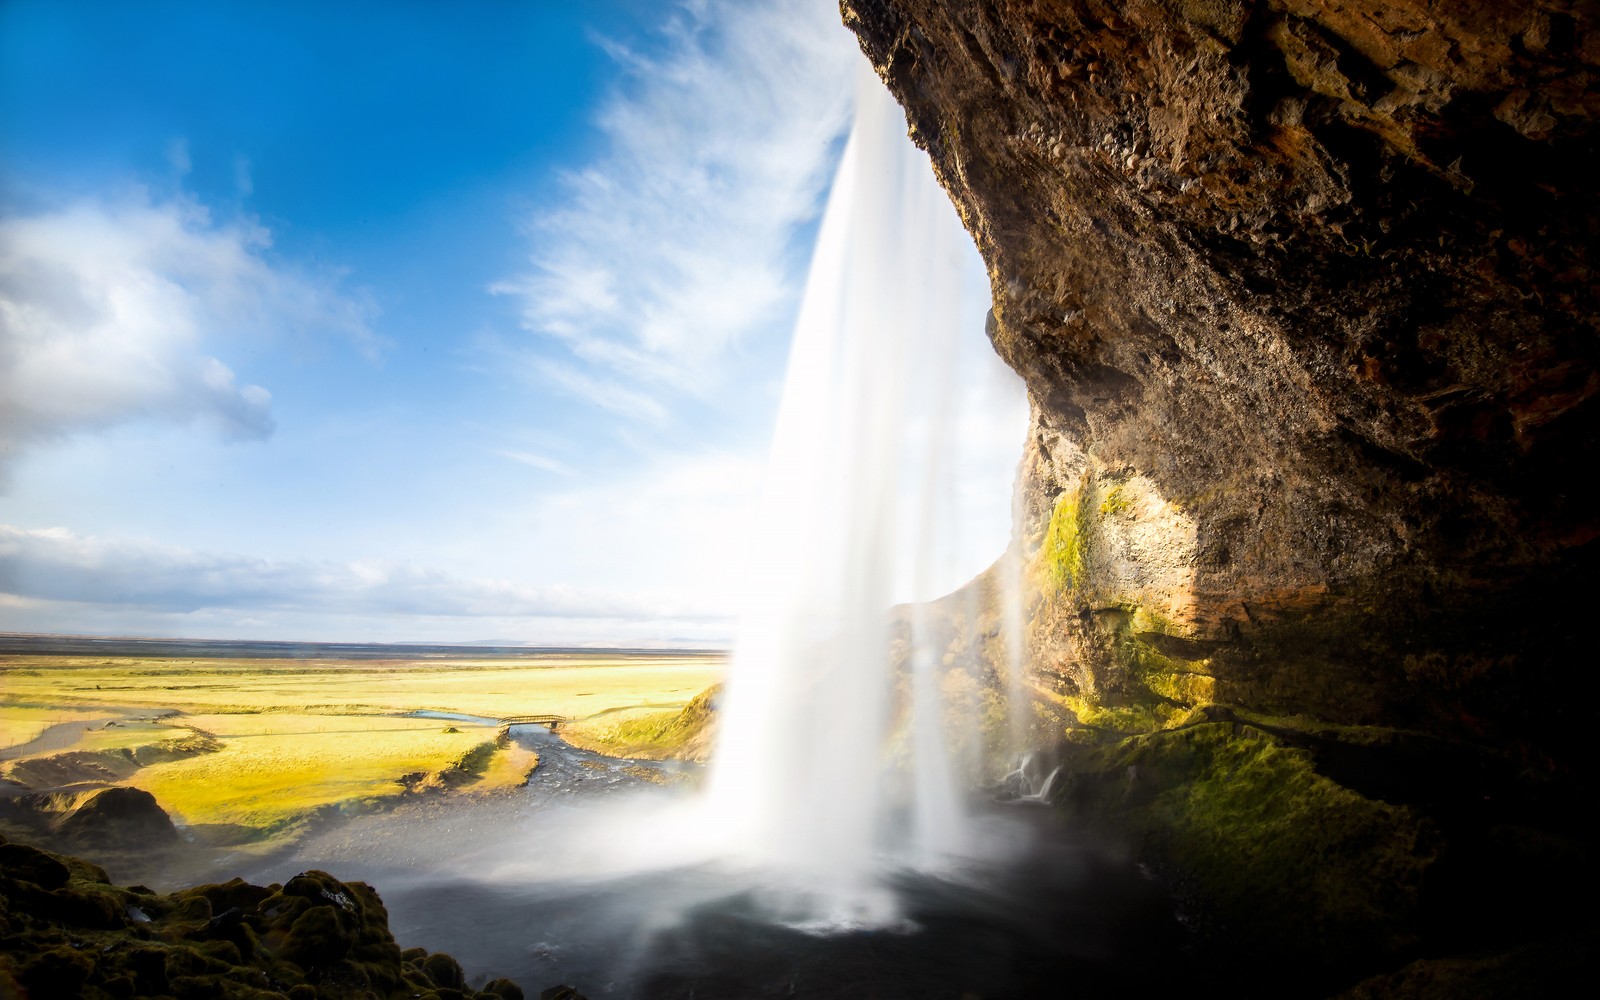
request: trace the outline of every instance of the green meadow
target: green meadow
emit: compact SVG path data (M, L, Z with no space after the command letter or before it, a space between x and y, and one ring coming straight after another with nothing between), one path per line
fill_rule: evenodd
M534 753L503 737L502 720L554 717L577 743L605 752L658 757L678 753L688 741L684 726L671 724L699 694L722 679L722 656L603 652L450 659L328 660L38 655L0 656L0 778L15 792L81 793L118 783L148 790L177 822L231 843L268 845L296 835L310 819L328 812L379 808L407 793L493 794L524 785L539 763ZM414 717L416 710L476 717L470 721Z

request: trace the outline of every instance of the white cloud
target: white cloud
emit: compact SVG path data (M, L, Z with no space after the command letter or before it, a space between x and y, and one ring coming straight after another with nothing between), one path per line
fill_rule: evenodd
M528 366L550 383L558 386L571 395L586 400L595 406L623 416L658 424L666 420L667 412L664 406L648 393L632 388L623 380L592 375L575 365L549 359L529 359Z
M545 361L522 370L535 379L629 416L660 419L663 399L674 393L711 395L725 376L723 354L764 326L788 333L784 307L792 303L800 277L790 246L796 229L814 216L831 167L830 148L847 122L855 44L828 0L707 0L678 8L665 27L664 51L648 55L608 43L625 79L597 116L608 150L595 162L562 178L562 202L534 218L528 230L534 245L531 272L492 289L522 299L524 325L537 339L530 351ZM548 361L565 351L570 362Z
M209 422L228 439L264 438L272 432L269 392L260 386L240 384L234 372L210 352L240 334L288 331L344 334L369 353L377 343L367 325L369 306L335 290L336 276L317 276L268 261L269 232L253 222L217 223L200 203L184 197L159 202L138 191L115 201L85 201L39 214L0 219L0 480L20 449L64 435L144 419Z
M343 562L269 559L78 534L63 528L31 530L0 524L0 591L16 605L62 602L160 614L230 611L243 613L296 612L330 616L413 616L490 619L530 618L703 621L721 617L716 610L691 606L675 593L625 593L608 589L529 584L493 578L465 578L431 567L400 561L361 560Z

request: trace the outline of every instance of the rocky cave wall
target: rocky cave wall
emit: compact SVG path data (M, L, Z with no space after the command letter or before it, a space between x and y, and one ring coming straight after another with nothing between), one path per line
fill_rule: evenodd
M899 101L988 264L995 299L989 333L998 352L1026 378L1033 406L1017 538L1032 566L1031 643L1042 681L1087 724L1131 732L1178 724L1205 703L1344 724L1403 726L1453 738L1514 744L1525 757L1559 767L1584 751L1559 735L1582 722L1569 695L1588 655L1582 638L1600 509L1581 486L1595 459L1597 410L1595 117L1600 3L1473 0L844 0L844 18Z
M997 352L1027 380L1032 408L1012 551L973 586L948 599L953 663L974 652L989 663L988 692L1001 689L1004 575L1021 566L1036 746L1051 744L1049 797L1073 825L1122 840L1171 886L1214 976L1197 967L1197 989L1261 996L1487 996L1591 977L1600 931L1587 902L1600 888L1593 822L1596 704L1588 694L1600 509L1586 488L1597 457L1596 118L1600 4L1582 0L842 0L843 17L896 97L988 264L994 300L989 332Z

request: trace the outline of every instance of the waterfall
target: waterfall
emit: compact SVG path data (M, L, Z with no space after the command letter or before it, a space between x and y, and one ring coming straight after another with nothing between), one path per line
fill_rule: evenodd
M1000 635L1003 643L1009 748L1011 754L1021 756L1031 744L1032 704L1026 677L1028 658L1026 612L1024 605L1025 573L1021 539L1015 539L996 565L996 585L1000 616ZM1014 502L1013 522L1020 525L1022 515Z
M910 611L911 643L893 656L890 608L898 599L937 597L942 552L959 474L947 457L959 429L960 346L978 332L961 299L975 267L971 244L923 153L908 140L902 112L870 69L863 66L854 121L825 210L796 326L750 560L752 568L727 686L720 705L721 735L707 791L718 836L767 869L791 873L815 896L866 918L875 873L887 863L925 867L962 850L969 836L943 733L942 662L916 607Z

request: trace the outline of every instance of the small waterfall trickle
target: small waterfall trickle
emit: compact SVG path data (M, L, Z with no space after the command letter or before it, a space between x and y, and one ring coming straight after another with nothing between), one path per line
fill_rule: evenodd
M939 556L956 484L947 453L958 430L959 343L976 332L961 299L973 267L970 243L923 153L906 138L903 114L877 78L863 66L855 118L822 221L797 325L764 490L747 601L720 710L721 734L707 793L719 838L760 865L803 884L815 915L846 922L879 919L871 887L884 864L928 867L963 849L970 840L944 731L943 659L920 608L909 609L909 642L900 643L908 673L897 668L889 608L905 595L922 601L939 596ZM891 773L891 757L906 773Z
M1014 802L1048 805L1056 782L1062 771L1061 766L1050 761L1036 751L1027 751L1018 755L1016 768L1003 778L1001 784L1011 795Z

